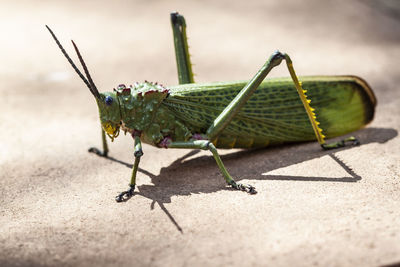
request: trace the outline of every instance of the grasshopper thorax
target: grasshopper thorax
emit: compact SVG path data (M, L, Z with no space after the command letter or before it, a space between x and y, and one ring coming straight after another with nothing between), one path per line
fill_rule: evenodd
M118 102L120 106L120 121L123 130L132 133L142 132L147 133L154 123L160 116L160 105L167 96L168 98L169 90L159 84L145 81L144 83L136 83L128 87L122 84L117 87L114 91L118 99Z

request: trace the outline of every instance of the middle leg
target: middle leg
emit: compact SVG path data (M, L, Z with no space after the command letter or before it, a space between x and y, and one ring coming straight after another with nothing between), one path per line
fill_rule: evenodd
M196 141L178 142L171 142L166 144L166 148L184 148L197 149L208 150L212 153L215 160L228 185L231 185L235 189L248 192L250 194L255 194L257 193L254 187L250 185L245 184L237 183L235 181L226 169L214 145L208 140L194 140Z

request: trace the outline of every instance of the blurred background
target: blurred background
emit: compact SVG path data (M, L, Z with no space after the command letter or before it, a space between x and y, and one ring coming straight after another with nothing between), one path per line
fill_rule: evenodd
M161 187L157 187L159 199L136 199L120 209L112 201L113 194L126 187L130 171L120 164L104 161L98 166L100 159L86 152L87 147L100 143L100 132L96 106L91 94L69 65L45 28L46 24L50 26L73 59L77 61L70 40L76 42L100 91L109 91L121 83L129 84L146 80L160 82L166 86L178 84L169 14L173 11L183 14L186 19L195 80L201 82L250 79L276 49L290 54L298 75L356 75L365 79L373 89L378 99L377 113L370 127L391 129L392 145L364 146L365 152L347 158L361 170L367 170L362 180L379 171L389 182L377 186L398 191L399 167L400 143L397 134L400 128L399 84L400 34L400 1L386 0L321 1L317 0L298 1L294 0L274 1L253 0L243 1L177 1L139 1L0 1L0 91L2 99L0 106L0 198L3 230L0 236L0 262L8 265L29 264L47 265L89 262L128 264L123 260L141 256L139 262L144 265L198 263L240 264L229 259L241 259L219 248L222 244L253 258L252 264L262 264L262 258L281 266L291 263L285 251L293 251L294 259L306 259L303 264L323 263L331 265L373 265L400 261L399 235L374 236L374 247L346 252L349 239L344 233L323 229L320 233L327 236L326 240L312 241L313 224L305 231L311 235L291 243L304 229L278 227L290 223L292 218L268 223L262 220L254 222L258 230L270 227L278 232L289 232L286 246L271 237L259 241L260 232L241 233L239 237L247 240L245 245L236 243L222 231L203 226L208 224L221 225L224 218L219 212L191 221L187 219L203 208L207 213L217 208L215 202L204 202L214 194L209 193L192 203L178 194L163 195ZM389 216L384 223L377 221L364 228L352 225L349 231L357 233L355 247L363 243L370 233L377 233L381 223L388 225L389 233L399 231L398 208L399 200L397 191L381 206L390 205L383 213ZM157 175L185 152L176 151L157 156L158 149L145 146L148 159L144 158L141 166ZM139 240L134 240L135 246L142 247L137 254L130 254L130 249L106 254L103 249L113 250L104 240L116 246L129 247L124 235L117 229L141 233ZM125 136L111 145L112 156L127 162L132 161L131 140ZM161 213L150 213L150 203L161 199L161 203L170 203L169 211L163 206ZM245 216L229 217L233 227L242 227L251 223L241 221ZM339 211L325 220L326 225L335 225L337 217L351 218ZM271 77L288 76L286 68L282 66L273 70ZM132 223L117 227L120 221L108 221L128 216ZM328 245L337 249L324 254L314 252ZM153 180L141 174L139 184L154 184ZM304 146L306 151L287 148L284 153L307 153L309 146ZM252 170L260 174L278 167L270 166ZM280 207L275 214L290 214L295 211ZM186 239L175 232L182 227L191 238ZM86 233L88 237L68 235L69 231ZM213 183L220 178L214 168L210 175L217 178L207 181ZM55 225L59 232L67 232L68 239L54 232ZM225 191L215 193L225 202ZM379 159L376 168L366 163ZM255 181L258 188L263 187L263 181ZM262 201L275 207L272 199ZM177 187L173 179L166 186ZM371 211L370 218L382 218ZM188 245L189 249L181 249L179 243ZM303 203L304 200L292 199L293 203ZM167 236L163 242L156 234ZM152 258L157 252L161 257ZM359 166L355 162L367 162ZM147 226L149 217L153 222Z

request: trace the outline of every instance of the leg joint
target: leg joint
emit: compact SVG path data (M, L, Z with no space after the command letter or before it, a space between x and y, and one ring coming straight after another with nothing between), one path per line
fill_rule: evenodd
M177 12L173 12L170 14L171 18L171 22L173 25L186 26L185 22L184 17Z
M141 158L139 157L143 156L144 153L143 152L141 148L140 150L135 150L134 152L134 156L137 158Z
M277 66L281 63L283 59L286 59L286 54L281 53L281 52L277 50L271 55L270 60L270 62L272 66L273 67Z
M211 141L208 141L206 145L206 148L211 151L216 151L216 147L214 145Z

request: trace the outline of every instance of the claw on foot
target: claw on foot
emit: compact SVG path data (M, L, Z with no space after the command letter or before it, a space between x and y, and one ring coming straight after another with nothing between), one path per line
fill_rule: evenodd
M121 192L118 196L117 195L115 199L116 201L117 202L124 202L131 198L134 194L135 185L130 185L130 189L126 191Z
M338 142L336 142L329 144L323 144L321 145L324 150L336 149L337 148L345 147L347 143L350 143L350 146L356 146L360 145L360 143L358 139L352 136L351 137L344 139Z
M255 188L256 187L254 187L250 185L246 184L237 183L233 181L230 185L232 186L232 188L239 190L244 191L250 194L257 194L257 192Z
M94 147L92 147L88 149L88 152L93 153L99 156L106 157L107 157L108 153L105 151L106 152L102 152L98 149Z

